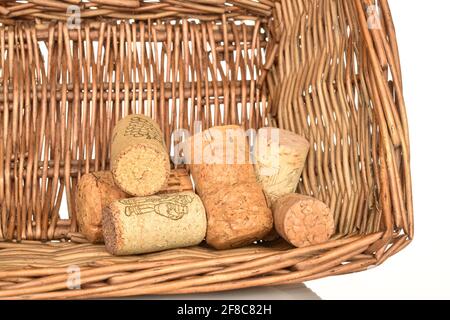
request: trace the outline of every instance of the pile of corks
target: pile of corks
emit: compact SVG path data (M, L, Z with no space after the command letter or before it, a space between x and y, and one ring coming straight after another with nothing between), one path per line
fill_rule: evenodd
M334 220L330 209L323 203L311 197L295 193L310 147L310 143L298 134L275 128L261 128L254 140L254 152L250 153L248 139L244 130L238 126L224 126L211 128L186 139L181 149L195 184L196 194L191 189L172 192L168 186L168 181L171 174L169 155L159 125L149 117L141 115L130 115L119 121L113 131L111 146L111 170L84 174L77 185L76 200L77 219L80 230L88 240L94 243L104 243L108 252L115 255L139 254L197 245L205 240L208 245L216 249L229 249L245 246L261 240L276 239L279 235L295 247L302 247L327 241L334 232Z

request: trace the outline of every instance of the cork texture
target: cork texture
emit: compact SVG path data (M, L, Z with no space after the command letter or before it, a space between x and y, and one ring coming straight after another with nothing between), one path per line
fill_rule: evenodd
M301 136L289 131L276 128L261 128L258 132L255 148L255 169L258 181L261 183L271 205L279 198L284 195L295 192L303 170L310 145L308 141Z
M164 143L162 133L157 123L149 117L141 115L131 115L124 118L118 122L113 131L113 135L111 145L111 168L115 182L122 190L133 196L145 196L154 194L164 188L168 180L170 168L170 159Z
M127 194L123 192L120 188L115 185L111 172L107 171L101 171L83 175L78 183L76 191L75 203L77 212L77 222L80 230L85 236L87 240L94 243L103 242L102 223L102 209L113 201L127 197Z
M127 255L145 253L196 245L203 241L205 237L207 224L206 219L205 209L198 195L192 192L180 192L180 193L157 195L119 200L113 202L103 210L103 232L107 251L115 255Z
M289 194L278 199L273 206L274 223L276 231L287 241L297 247L302 247L322 243L328 240L334 232L334 220L331 210L322 202L314 198L298 194Z
M184 168L176 168L171 170L167 184L163 189L157 193L175 193L185 191L194 191L194 189L191 178L188 171Z
M217 249L226 249L244 246L261 239L271 231L273 224L273 220L271 210L267 207L267 202L262 189L258 184L252 183L245 183L223 187L203 198L208 218L208 227L206 239L208 244Z
M111 202L116 200L130 197L115 184L111 171L101 171L83 175L78 184L76 192L75 204L77 209L77 220L80 230L90 242L97 243L103 242L103 234L101 226L102 216L102 209ZM175 193L185 191L193 191L193 186L189 174L185 168L179 168L170 171L170 175L166 186L157 193L162 194Z
M190 137L185 143L183 149L191 173L194 180L197 193L201 196L205 196L227 185L232 185L240 183L248 183L252 182L256 183L256 176L249 155L249 148L244 130L238 126L222 126L209 129ZM231 130L234 135L230 136L226 134L227 130Z

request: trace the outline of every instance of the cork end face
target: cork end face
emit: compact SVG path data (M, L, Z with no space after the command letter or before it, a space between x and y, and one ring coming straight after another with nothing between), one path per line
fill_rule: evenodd
M293 148L299 152L303 150L308 150L310 146L310 144L308 140L302 136L293 132L287 130L281 129L280 130L280 145L285 146L290 146L295 147Z
M122 190L131 195L136 196L148 196L156 193L165 187L169 178L170 168L170 162L168 154L163 150L145 145L134 145L121 153L115 162L112 170L115 182Z
M280 198L277 202L277 206L275 214L275 225L277 230L284 239L297 247L303 247L322 243L328 241L334 232L334 219L331 211L326 204L314 198L297 194L295 195L290 195Z
M258 130L257 143L261 143L265 145L269 145L275 143L280 146L287 146L291 148L297 152L301 152L302 149L309 149L310 145L309 141L301 135L291 131L283 129L271 127L265 127Z
M100 192L96 177L92 174L84 174L80 180L77 187L75 204L76 203L77 220L78 226L81 232L86 238L86 239L92 243L98 243L103 241L103 236L101 227L102 213L102 205Z
M102 226L103 232L103 236L105 244L105 247L108 252L113 255L120 255L118 248L120 248L120 242L121 232L119 228L119 224L117 223L115 214L113 204L111 204L103 209L102 220L103 228Z
M310 145L308 141L300 135L286 130L275 128L261 128L258 132L255 149L255 169L258 181L263 187L269 198L271 203L275 203L277 199L287 194L295 192L303 170L309 150Z
M77 221L80 231L86 238L89 241L93 243L99 243L103 242L102 222L102 209L111 202L118 199L126 198L129 196L122 191L115 185L111 171L97 171L99 172L88 173L82 176L78 184L76 192L75 201Z

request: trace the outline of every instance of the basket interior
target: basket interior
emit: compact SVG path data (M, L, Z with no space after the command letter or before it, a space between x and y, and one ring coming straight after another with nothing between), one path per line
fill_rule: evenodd
M58 218L61 204L65 195L70 219L74 216L73 191L77 181L84 172L104 170L109 166L110 141L112 129L117 120L131 113L146 114L157 120L161 127L167 144L173 147L172 133L176 130L182 133L224 124L239 123L248 128L256 128L265 124L266 96L256 84L264 62L265 32L259 21L225 24L217 21L207 22L171 20L152 23L144 22L87 22L81 29L71 30L61 23L38 28L19 23L13 30L7 26L0 28L1 40L5 45L2 74L8 85L3 87L2 101L7 101L9 112L2 108L2 117L5 121L1 134L5 143L1 153L10 160L10 169L3 173L9 176L6 188L19 192L20 201L12 205L5 201L6 219L2 219L3 225L1 236L6 239L53 239L63 237L69 230L76 231L73 224ZM23 210L27 212L23 220L18 219L14 231L6 226L8 219ZM8 47L16 47L17 51L9 51Z
M397 163L397 193L406 178L402 172L406 148L401 109L383 110L387 128L379 127L376 104L385 102L376 84L365 43L356 20L358 8L349 1L312 1L296 19L288 12L277 13L279 2L272 2L275 18L249 10L250 16L234 17L224 14L213 17L180 18L175 16L158 19L139 17L130 20L91 18L80 23L45 21L30 22L25 13L11 25L6 23L0 27L1 65L1 115L2 195L0 239L60 239L76 229L73 190L84 172L108 169L111 131L117 120L130 113L144 113L156 119L162 128L166 142L172 149L184 131L191 133L217 125L240 124L248 130L270 125L288 129L305 136L312 145L307 165L299 185L299 192L311 195L326 202L335 214L337 234L370 233L385 229L382 206L379 201L382 190L380 182L382 130L388 130L392 155ZM408 227L408 198L402 195L402 199L391 200L397 227ZM388 62L382 75L395 93L398 86L393 84L396 69L394 52L390 52L394 57ZM390 100L401 107L398 97L389 92ZM69 216L59 212L64 199ZM85 6L83 13L98 11ZM389 44L384 45L386 60Z

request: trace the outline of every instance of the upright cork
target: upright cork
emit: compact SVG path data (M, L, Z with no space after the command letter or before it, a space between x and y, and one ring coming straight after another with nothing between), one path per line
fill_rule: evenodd
M127 194L122 191L114 182L111 172L107 171L101 171L83 175L78 183L76 191L75 203L77 215L77 220L81 233L85 236L87 240L94 243L103 242L102 223L102 209L113 201L127 197Z
M126 255L146 253L196 245L203 241L206 233L206 220L205 209L199 197L194 192L181 192L177 193L126 199L115 201L105 208L103 212L103 232L107 251L115 255Z
M249 148L245 131L240 127L235 125L214 127L197 134L189 138L184 144L183 150L185 158L195 183L197 193L202 196L215 192L224 186L242 183L256 183L256 177L250 157Z
M279 235L296 247L302 247L322 243L328 240L334 232L334 220L331 210L322 202L314 198L298 194L288 194L278 199L273 206L273 211L275 228Z
M303 170L310 145L308 141L301 136L289 131L276 128L261 128L258 132L255 145L255 168L258 181L261 183L271 205L279 198L284 195L295 192Z
M122 190L131 195L136 196L144 196L151 195L161 190L166 184L169 176L170 166L169 156L164 143L162 133L157 123L149 117L142 115L129 115L118 122L113 131L113 135L111 145L111 168L115 182Z
M243 129L237 126L223 126L212 128L194 136L187 140L183 149L197 190L201 197L206 209L208 220L207 243L217 249L226 249L244 246L261 239L272 229L273 219L261 186L257 183L255 172L249 154L249 148L247 138Z

